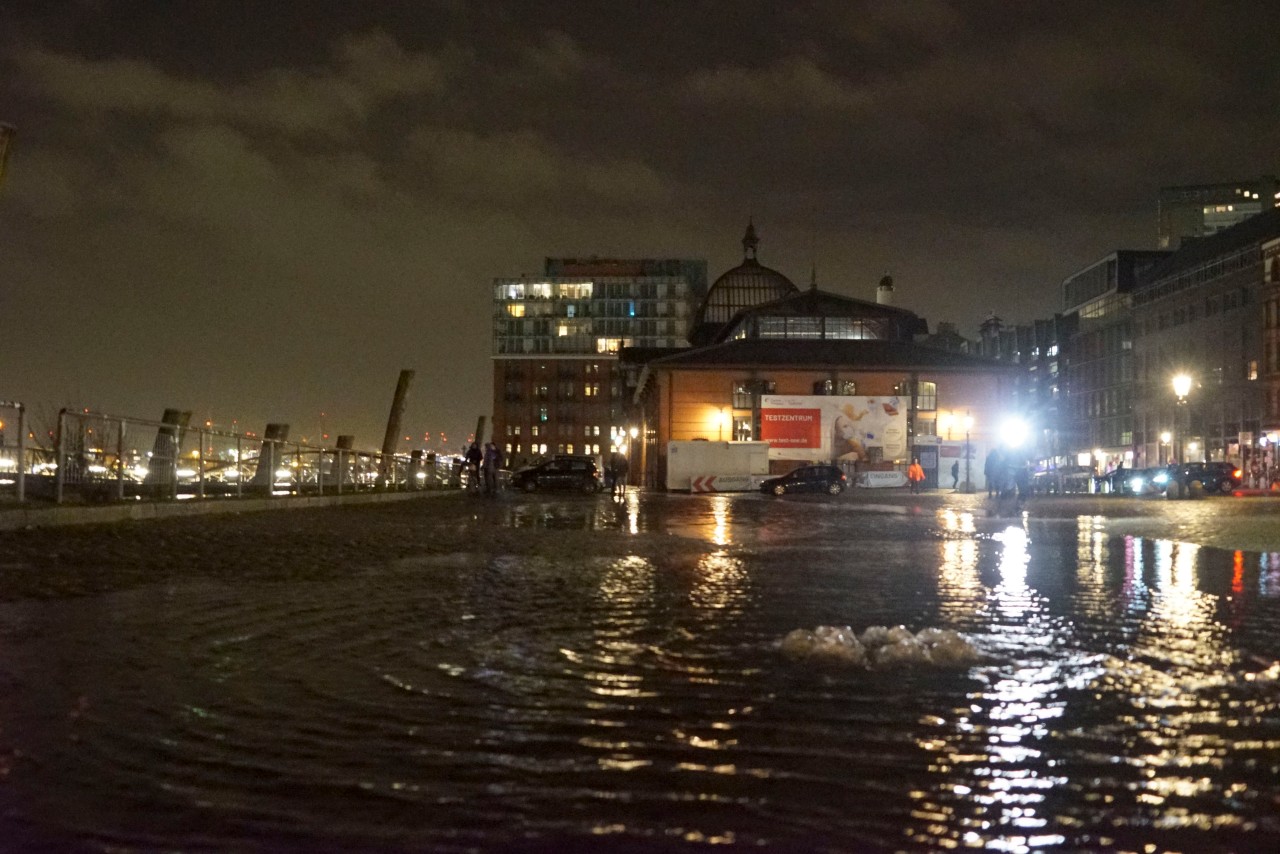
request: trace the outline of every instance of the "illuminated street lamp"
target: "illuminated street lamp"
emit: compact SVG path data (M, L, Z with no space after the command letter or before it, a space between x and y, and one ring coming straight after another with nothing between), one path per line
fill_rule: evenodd
M971 478L971 451L970 436L974 423L974 419L967 410L963 420L963 424L965 431L965 479L962 492L971 494L974 490Z

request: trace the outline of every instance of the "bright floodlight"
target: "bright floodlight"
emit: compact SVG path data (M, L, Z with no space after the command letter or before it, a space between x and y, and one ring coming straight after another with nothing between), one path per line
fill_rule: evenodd
M1175 375L1172 379L1172 385L1174 393L1180 398L1184 398L1190 393L1192 382L1192 378L1187 374L1182 373Z
M1159 437L1161 442L1164 444L1170 444L1172 441L1172 435L1170 431L1162 431Z
M1020 418L1013 417L1005 420L1001 426L1000 434L1002 442L1009 447L1017 448L1024 444L1028 435L1028 429L1026 423Z

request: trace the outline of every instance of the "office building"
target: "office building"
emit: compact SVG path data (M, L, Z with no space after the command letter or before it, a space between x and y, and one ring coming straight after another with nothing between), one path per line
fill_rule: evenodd
M1265 175L1258 179L1211 184L1168 187L1160 189L1158 204L1158 244L1161 249L1178 249L1184 240L1200 238L1214 234L1260 213L1280 206L1280 181L1274 175Z
M683 259L620 259L615 258L546 258L543 274L493 280L493 350L494 370L493 439L504 452L509 466L555 453L605 455L625 431L624 388L618 368L618 354L624 347L653 348L663 352L687 346L690 318L706 291L706 261Z

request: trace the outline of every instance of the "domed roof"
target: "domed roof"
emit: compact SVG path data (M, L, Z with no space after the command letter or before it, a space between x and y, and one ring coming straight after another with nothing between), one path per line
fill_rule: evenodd
M753 224L750 219L743 239L744 259L742 263L721 275L711 286L694 319L690 339L695 345L710 342L718 330L730 321L739 311L795 293L800 291L785 275L761 264L755 259L758 241Z

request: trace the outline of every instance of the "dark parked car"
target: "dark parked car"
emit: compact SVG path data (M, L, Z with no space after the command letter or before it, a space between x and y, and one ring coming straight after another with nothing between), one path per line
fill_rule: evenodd
M846 475L837 467L830 465L813 465L799 468L785 475L765 480L761 486L761 491L767 494L778 495L803 492L822 492L833 495L837 495L844 491L847 485Z
M591 493L599 492L602 487L601 475L593 458L561 456L515 472L511 477L511 487L529 492L544 490L561 490Z
M1171 494L1186 495L1198 483L1205 492L1215 492L1223 494L1229 494L1242 485L1242 471L1231 463L1223 462L1192 462L1173 465L1168 468L1167 487Z
M1113 479L1113 490L1116 494L1132 496L1142 496L1163 493L1167 484L1167 468L1147 468L1145 469L1127 469L1122 471L1120 477Z

